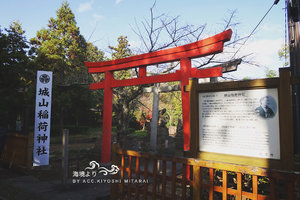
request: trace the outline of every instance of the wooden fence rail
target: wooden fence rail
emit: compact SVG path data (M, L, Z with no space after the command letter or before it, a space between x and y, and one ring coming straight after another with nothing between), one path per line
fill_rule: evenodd
M137 152L129 150L125 151L118 148L118 144L114 144L113 149L113 163L119 167L120 173L111 177L121 181L111 186L111 199L173 199L191 199L195 200L204 199L220 199L224 200L229 199L245 200L286 199L290 200L295 199L300 199L299 190L300 192L300 174L296 172L279 171L262 168L201 160L197 159L178 157L171 157L148 153ZM187 168L191 171L191 176L187 178Z

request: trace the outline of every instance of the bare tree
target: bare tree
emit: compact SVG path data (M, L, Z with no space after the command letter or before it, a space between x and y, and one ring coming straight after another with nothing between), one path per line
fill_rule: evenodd
M136 21L132 29L142 42L143 48L139 49L139 53L145 53L152 52L193 42L201 40L206 30L207 25L203 24L197 26L189 24L182 24L180 21L180 16L170 16L164 13L156 15L155 11L156 3L155 1L153 5L150 9L150 15L149 19L145 19L142 21ZM224 19L220 30L217 30L218 33L230 28L233 30L233 41L225 44L225 50L223 55L212 55L198 59L194 62L199 68L207 66L213 63L223 63L229 59L234 53L234 48L239 45L246 38L239 38L236 27L240 24L235 22L236 11L229 11L229 15ZM122 126L129 128L123 124L127 124L122 120L128 120L128 112L124 112L133 107L132 105L137 106L137 100L143 92L143 86L136 86L130 93L126 88L122 88L122 100L119 105L115 109L120 111L117 117L118 124L123 125L118 128L118 132L123 133L127 131ZM155 70L157 74L168 73L175 69L179 64L177 61L172 63L158 65ZM136 77L138 73L136 69Z
M135 25L131 28L139 38L143 46L139 51L143 53L156 51L197 41L203 38L203 36L206 32L207 24L198 25L184 24L180 23L180 16L170 16L164 13L162 14L155 14L156 0L150 10L150 17L139 22L135 20ZM216 54L193 60L193 63L199 68L211 66L211 65L222 64L233 59L242 59L243 62L257 67L259 65L251 60L251 54L237 56L236 49L243 45L245 40L246 40L255 33L253 33L245 37L240 37L238 33L238 28L239 22L236 22L237 10L231 10L223 20L219 27L221 27L215 32L218 33L224 31L230 28L233 32L232 40L224 44L224 50L222 54ZM165 64L157 66L161 70L157 69L158 73L167 73L171 71L179 65L177 62L170 64Z
M180 20L180 16L170 16L164 13L163 14L155 15L154 11L156 4L156 0L153 5L150 9L150 18L140 22L135 21L135 25L132 29L142 42L145 49L143 52L151 52L160 50L171 47L177 46L199 40L207 24L196 26L189 24L181 25Z

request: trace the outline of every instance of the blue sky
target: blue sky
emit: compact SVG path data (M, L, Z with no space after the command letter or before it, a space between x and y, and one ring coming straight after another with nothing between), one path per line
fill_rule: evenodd
M106 51L108 45L116 45L117 38L121 35L126 35L132 46L137 47L141 43L131 28L135 25L135 21L139 22L149 17L150 13L149 11L154 1L148 0L68 0L70 6L75 15L76 20L82 34L102 50ZM212 1L196 0L156 0L155 14L165 13L171 16L180 16L180 20L183 24L187 23L195 25L207 24L205 35L213 35L221 31L223 19L228 15L230 10L237 10L235 21L239 22L238 31L240 36L245 36L249 34L273 3L273 0L254 0L250 1L232 0L223 1L219 0ZM246 76L255 77L263 77L265 72L266 67L276 70L282 66L282 62L278 59L277 52L284 43L285 34L284 21L284 1L281 0L271 11L262 23L258 28L255 35L249 39L240 52L246 54L253 53L253 60L264 68L259 68L246 65L242 65L239 70L234 75L241 78ZM8 27L11 22L18 19L26 33L27 40L34 37L37 31L42 28L46 28L50 17L56 17L56 12L62 4L63 0L8 0L0 0L1 4L0 11L0 24L1 28Z

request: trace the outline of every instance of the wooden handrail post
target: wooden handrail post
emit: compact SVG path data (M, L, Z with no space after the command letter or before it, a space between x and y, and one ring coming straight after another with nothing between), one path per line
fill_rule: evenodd
M228 182L227 184L228 180L227 182L228 178L227 180L228 175L227 177L228 173L227 175L227 170L223 170L222 175L223 173L223 183L222 181L223 191L222 198L223 200L227 200L227 188L228 190L227 186L228 188Z
M200 166L194 165L193 168L193 200L200 200L201 194L201 170Z

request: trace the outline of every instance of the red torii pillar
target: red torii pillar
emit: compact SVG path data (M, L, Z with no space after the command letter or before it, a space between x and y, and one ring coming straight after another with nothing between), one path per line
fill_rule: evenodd
M103 121L102 134L102 162L106 163L110 161L111 149L112 108L113 98L113 87L119 87L130 86L155 83L179 81L181 82L182 101L183 125L184 147L184 151L188 151L190 148L190 132L189 103L189 93L184 91L184 87L189 84L189 78L202 78L222 76L222 67L218 67L207 69L197 69L191 67L191 59L222 52L223 50L224 42L229 41L233 32L230 29L221 33L206 39L185 45L163 50L129 57L110 61L100 62L85 62L85 66L87 66L89 73L105 73L105 79L99 83L93 83L90 85L90 89L104 89ZM178 70L174 73L152 76L147 76L146 71L146 66L149 65L171 62L180 60L180 70ZM131 79L119 80L115 80L112 72L131 68L139 68L139 77Z

